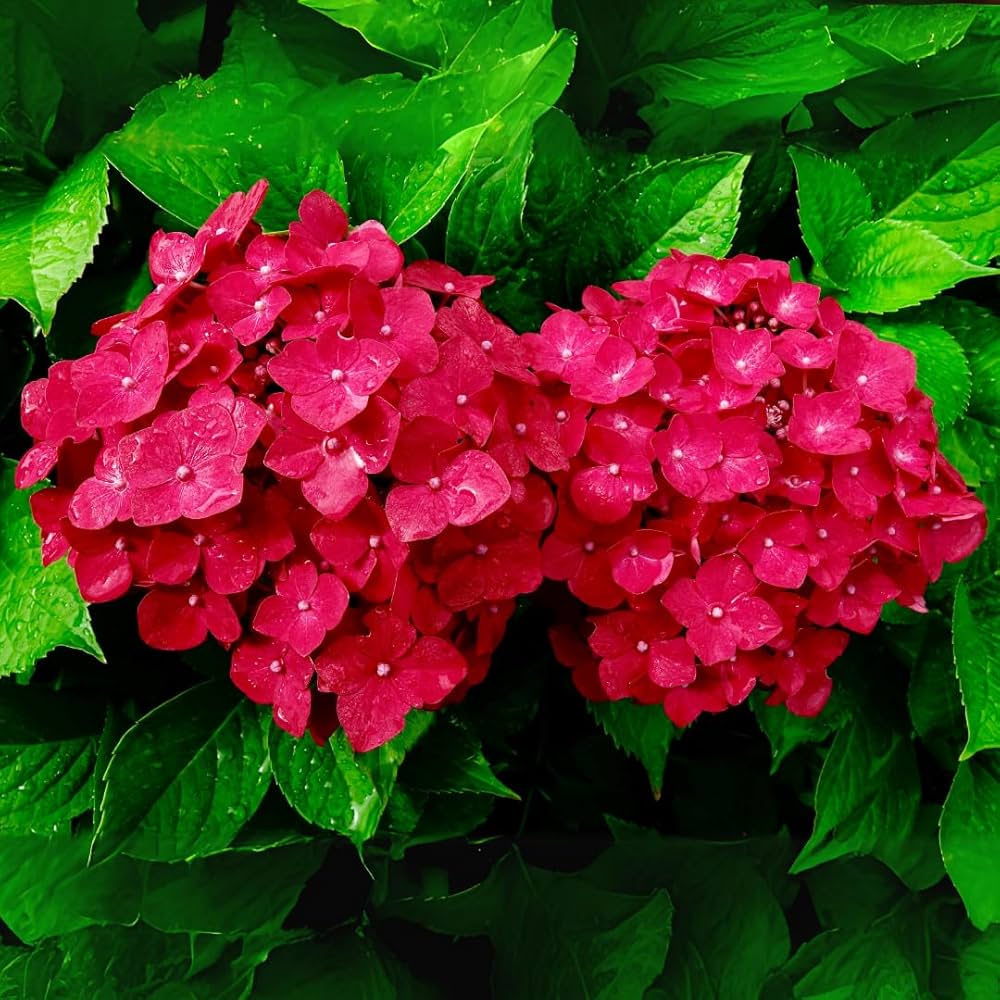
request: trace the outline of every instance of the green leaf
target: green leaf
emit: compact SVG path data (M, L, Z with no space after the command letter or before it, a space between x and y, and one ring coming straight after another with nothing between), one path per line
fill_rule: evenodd
M451 716L445 716L419 743L407 757L399 776L408 787L421 791L446 794L475 793L519 800L520 796L499 779L484 756L480 741L462 722Z
M791 868L792 873L803 872L819 864L850 854L890 853L908 837L914 823L920 798L920 786L913 749L909 739L893 727L889 718L867 718L870 713L856 713L844 727L838 731L826 756L816 789L814 806L816 813L813 831Z
M913 662L907 696L910 716L917 734L943 767L953 768L964 743L965 730L960 691L956 677L951 632L947 623L936 616L930 620L930 628ZM907 626L906 630L910 632L914 626Z
M802 745L822 743L837 729L845 723L846 717L837 704L829 704L818 716L808 717L795 715L782 706L769 706L765 704L765 696L761 693L751 698L751 705L761 730L767 737L772 749L771 774L775 774L789 754Z
M869 857L842 858L823 864L807 873L805 879L811 901L822 926L826 929L866 927L893 909L906 894L905 886L885 865Z
M844 79L846 66L853 62L837 50L825 25L822 12L804 0L784 0L776 4L758 0L744 0L735 4L726 0L711 0L680 6L648 5L632 30L633 48L627 77L638 77L657 97L715 108L741 99L772 94L797 94L796 98L838 84ZM752 65L752 71L734 73L732 67ZM754 42L752 55L746 50L745 43L750 36Z
M265 228L281 230L296 216L299 201L309 191L319 187L346 204L346 189L335 137L303 109L304 94L314 89L291 73L280 73L280 50L276 41L268 35L268 48L277 66L226 65L207 80L192 78L162 87L141 100L127 125L107 141L107 157L142 193L187 224L197 227L229 193L246 189L263 176L270 182L269 194L257 217ZM257 26L247 29L265 33Z
M875 317L865 322L882 338L901 344L913 352L917 361L917 385L934 400L934 414L939 426L948 426L964 414L971 396L972 378L967 358L957 340L943 327L927 322L890 323Z
M44 159L43 148L54 123L62 91L62 82L56 71L45 38L31 25L0 17L0 46L7 56L0 70L0 162L18 163L40 153Z
M2 458L0 462L0 613L0 676L29 673L35 663L57 647L62 646L88 652L104 663L104 658L93 632L86 604L80 596L72 571L64 562L42 567L38 530L30 514L27 491L17 491L13 485L14 463Z
M972 263L987 264L1000 249L1000 101L983 101L968 103L916 118L902 117L868 137L852 161L873 199L877 217L913 223L938 237L959 256Z
M947 797L941 819L940 842L945 869L962 898L971 921L978 929L985 929L989 924L1000 922L1000 870L995 862L1000 855L1000 752L988 751L960 763Z
M103 719L99 705L77 696L56 693L42 688L15 686L8 682L0 686L0 831L50 833L62 823L92 808L96 741Z
M106 210L108 199L107 162L99 148L80 158L47 189L18 171L0 172L0 201L5 208L0 224L0 296L13 298L29 311L45 332L51 324L59 299L79 277L92 258L94 245L107 219Z
M606 243L615 249L615 258L607 261L603 272L615 279L644 276L655 263L673 248L686 252L724 256L731 248L739 215L741 183L750 158L734 154L716 154L692 159L662 163L644 163L612 186L598 208L598 218L609 237L617 237L619 246L610 240Z
M587 702L588 710L617 747L639 762L646 770L654 797L659 799L662 789L665 766L670 744L678 734L677 729L665 715L660 706L641 705L627 701L610 701L606 702Z
M104 779L105 788L93 841L92 858L97 861L124 850L136 857L167 861L196 857L224 849L258 807L271 781L264 725L254 708L227 683L208 682L185 691L143 716L120 740L113 753Z
M248 933L262 929L276 931L296 902L305 884L322 862L327 852L327 844L318 838L308 843L291 845L260 852L228 851L189 863L157 864L149 866L141 911L144 922L164 932L194 932L232 935Z
M88 837L59 835L48 838L31 834L27 836L0 836L0 918L20 939L29 943L47 937L66 934L94 923L112 923L129 924L138 919L142 892L142 866L128 857L117 857L91 867L87 867Z
M976 36L975 26L962 43L948 50L939 52L928 59L903 66L893 65L850 79L834 91L836 107L854 124L861 128L872 128L904 114L939 108L958 102L1000 96L1000 78L995 68L1000 62L1000 41L993 38Z
M591 869L594 879L605 887L636 894L660 886L669 892L675 911L667 960L648 997L690 1000L707 997L756 1000L762 982L789 954L789 929L776 893L785 891L789 856L787 838L779 836L724 844L702 842L676 837L666 838L639 827L608 818L616 845L599 857Z
M1000 927L994 926L985 931L982 935L962 949L959 958L960 975L965 997L969 1000L988 1000L995 996L997 983L1000 982Z
M841 303L848 311L890 312L925 300L965 279L994 273L991 269L972 264L962 259L937 237L913 223L885 219L872 222L860 222L832 247L829 254L821 263L834 288L844 290Z
M438 932L463 937L488 934L494 946L493 991L498 996L609 998L641 994L662 968L670 936L672 909L669 895L663 890L637 894L610 891L590 882L585 872L566 875L528 866L516 851L505 856L481 884L446 898L396 901L385 906L385 914L412 920Z
M991 531L985 542L967 563L963 577L955 591L952 623L955 664L965 711L968 739L961 756L964 760L982 749L1000 748L1000 639L995 626L1000 590L1000 580L996 572L1000 565L1000 550L995 533ZM989 510L997 511L995 487L987 494Z
M432 713L412 712L402 733L379 748L363 753L353 752L343 730L337 730L326 745L320 747L308 739L296 740L274 727L270 730L269 745L270 761L278 786L292 807L308 822L348 836L358 847L373 836L388 805L399 768L408 752L414 746L434 720Z

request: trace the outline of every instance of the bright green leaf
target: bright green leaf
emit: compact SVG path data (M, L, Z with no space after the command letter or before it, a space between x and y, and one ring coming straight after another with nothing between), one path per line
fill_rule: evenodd
M974 264L987 264L1000 250L1000 102L996 101L971 102L916 118L902 117L867 138L852 161L873 199L877 217L914 223L938 237L959 256Z
M104 779L105 787L93 843L93 857L96 861L124 850L136 857L168 861L195 857L224 849L258 807L271 781L265 731L271 728L229 684L211 682L191 688L154 709L126 732L114 750Z
M868 324L881 338L901 344L914 353L917 361L917 385L934 400L934 414L939 426L947 426L963 415L968 405L972 389L972 378L967 358L957 340L943 327L927 322L900 323L883 321L880 317L868 320Z
M941 852L947 872L962 898L971 921L977 928L984 929L990 924L1000 922L1000 867L996 864L1000 853L1000 752L987 751L959 764L942 813L940 834Z
M816 814L812 833L790 870L797 873L845 855L890 852L909 835L915 820L920 797L920 786L914 753L909 739L893 727L889 719L874 719L858 712L836 735L827 753L816 789L814 806Z
M79 593L72 571L63 561L42 568L38 530L30 514L27 491L17 491L13 485L13 463L5 459L0 462L0 612L0 676L30 672L36 662L59 645L88 652L103 662L103 656L92 629L86 605Z
M0 222L0 296L13 298L26 308L45 332L51 324L59 299L79 277L92 258L94 245L107 219L106 210L108 199L107 162L98 148L81 157L47 189L16 171L0 172L0 202L5 207Z
M590 882L585 873L566 875L528 866L517 852L507 855L481 884L446 898L398 901L387 905L385 914L415 921L442 933L465 937L488 933L494 945L493 989L496 996L566 997L581 996L602 1000L639 994L661 970L670 937L672 908L669 896L663 889L640 895L610 891Z
M641 763L647 772L654 797L659 798L662 789L664 772L670 745L679 732L659 706L640 705L629 701L610 701L606 702L588 702L588 709L617 747Z
M435 719L430 713L412 712L403 733L377 749L363 753L354 753L342 730L337 730L323 747L318 747L310 740L294 740L276 728L271 729L269 744L270 761L278 786L292 807L308 822L348 836L358 847L373 836L388 805L399 768L405 757Z
M96 741L103 720L99 705L77 696L71 696L32 686L16 686L7 682L0 686L0 830L14 832L40 832L50 834L59 824L92 808Z

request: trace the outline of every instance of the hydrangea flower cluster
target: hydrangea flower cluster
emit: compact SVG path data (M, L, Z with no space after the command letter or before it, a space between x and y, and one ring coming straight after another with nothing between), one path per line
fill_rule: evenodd
M791 281L787 264L743 256L724 261L673 252L642 280L586 290L581 311L555 310L536 333L518 336L479 302L490 276L466 276L439 262L410 263L377 221L351 227L342 208L323 191L307 194L286 234L265 234L252 219L267 191L264 181L224 202L195 234L157 233L148 253L154 289L135 311L98 321L93 354L56 364L22 393L22 422L35 442L18 465L16 484L30 487L56 469L56 483L30 497L46 563L66 555L87 601L109 601L139 587L138 630L149 646L169 650L191 649L211 635L231 652L231 679L287 731L323 740L338 723L361 752L397 735L410 708L438 708L483 679L519 597L552 580L561 619L550 631L554 650L586 697L658 704L679 725L743 701L758 683L796 714L818 713L830 692L827 668L845 648L849 631L871 632L888 600L922 611L926 584L982 541L984 508L940 454L930 400L916 388L913 355L852 321L814 286Z
M586 697L660 704L677 725L742 702L758 684L772 689L768 701L805 716L819 713L831 690L827 669L846 647L849 632L870 633L887 601L925 612L924 593L944 564L966 558L985 536L985 509L940 452L931 399L916 388L913 353L853 321L814 285L792 281L787 264L743 255L726 260L674 252L641 280L617 283L618 296L588 287L580 312L557 311L528 339L544 391L567 384L575 406L586 408L586 431L567 471L556 476L558 517L542 548L545 576L566 581L580 607L551 630L554 650Z
M286 235L264 234L252 220L267 190L262 182L222 203L195 235L159 232L151 242L148 267L156 287L135 311L95 323L96 350L80 360L59 362L23 391L22 421L35 442L18 465L17 486L31 486L55 469L57 485L31 495L46 563L67 554L83 595L90 602L111 601L135 586L147 591L138 606L139 634L153 648L184 651L212 636L232 651L231 678L255 702L271 704L277 724L300 737L309 726L320 740L339 722L357 750L370 750L399 732L411 707L434 708L483 678L517 597L541 583L540 539L555 515L552 491L528 460L547 470L566 459L536 454L522 426L538 391L525 344L479 303L490 277L467 276L427 260L406 266L399 248L376 221L351 228L343 209L323 191L308 193Z

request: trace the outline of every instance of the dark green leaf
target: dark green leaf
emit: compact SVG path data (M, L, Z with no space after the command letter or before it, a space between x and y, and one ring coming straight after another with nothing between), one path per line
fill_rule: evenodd
M62 93L62 82L56 71L45 39L33 25L0 17L0 45L7 56L0 68L0 163L18 163L41 154L55 120L55 115Z
M113 752L105 777L105 787L93 843L93 858L98 861L124 849L136 857L168 861L195 857L224 849L258 807L271 781L265 732L272 727L227 683L209 682L187 690L141 718L122 738Z
M640 895L610 891L590 882L584 872L566 876L527 865L517 852L507 855L482 883L463 892L441 899L405 900L386 905L385 914L415 921L442 933L465 937L488 933L495 950L493 985L496 996L579 997L608 998L637 994L647 987L662 967L670 935L672 909L669 896L663 889Z
M276 931L297 900L305 884L322 862L328 846L318 839L309 843L292 845L261 852L229 851L188 863L150 865L142 905L142 919L163 932L196 932L231 935L247 933L261 929Z
M34 832L51 833L61 823L89 810L93 804L94 767L97 737L101 728L102 714L98 705L83 699L34 687L19 687L8 682L0 686L0 830L12 832Z
M480 742L461 721L453 717L445 717L425 736L407 757L399 777L410 788L433 793L477 793L519 800L519 795L499 779L484 756Z
M665 766L670 744L677 735L677 729L664 714L660 706L641 705L627 701L611 701L607 702L588 702L588 709L617 747L637 760L646 770L654 797L659 798L662 789Z
M867 717L868 713L857 713L836 735L827 753L816 789L814 830L791 868L794 874L848 854L890 853L909 836L915 820L920 797L920 786L913 749L909 739L892 726L891 719Z
M947 798L941 820L941 851L946 871L960 894L972 923L981 929L1000 921L1000 867L995 863L1000 854L1000 752L986 751L960 763Z
M960 975L965 997L969 1000L989 1000L996 995L997 985L1000 981L1000 927L994 926L985 931L982 935L962 949L959 959L960 967Z
M11 297L29 311L43 331L47 331L53 319L59 299L79 277L92 258L93 248L105 223L108 198L107 164L101 150L97 149L80 158L47 189L19 172L0 172L0 201L5 207L0 223L0 297Z
M831 703L818 715L811 717L798 716L790 712L783 706L766 706L764 697L757 696L752 699L751 704L759 726L768 739L772 750L771 774L775 773L789 754L802 745L822 743L839 727L846 721L844 713L837 710L837 706Z
M434 720L433 714L413 711L409 717L404 732L377 749L364 753L354 753L342 729L337 730L326 745L319 747L310 739L295 740L275 727L271 729L269 744L270 761L278 786L294 809L309 822L348 836L358 847L373 836L387 807L399 768L405 757Z
M34 836L0 836L0 918L23 941L30 942L56 935L62 935L95 923L131 924L139 917L142 892L142 865L128 858L118 857L87 868L88 837L60 835L49 838Z
M0 676L30 672L36 662L59 645L88 652L103 662L103 655L94 635L86 605L79 593L72 571L64 562L42 567L39 532L30 514L27 491L17 491L13 485L14 463L4 458L0 463Z

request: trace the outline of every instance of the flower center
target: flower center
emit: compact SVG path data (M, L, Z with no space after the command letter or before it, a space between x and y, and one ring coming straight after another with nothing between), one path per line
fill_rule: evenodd
M526 433L527 428L525 423L521 422L515 424L513 429L517 435L522 436Z
M710 617L717 620L722 618L725 613L724 608L720 605L717 604L710 607L708 613Z
M762 545L763 544L764 548L771 549L774 545L774 540L769 537L764 537Z
M746 370L747 363L744 359L740 359L735 362L735 366L737 370L742 371Z
M326 312L321 309L314 312L314 321L318 323L326 319Z
M389 675L391 671L391 665L387 662L383 661L376 664L376 674L380 677L385 677Z
M324 439L323 445L324 449L329 452L334 452L340 449L341 445L340 439L335 436L330 436Z
M270 662L268 669L274 673L280 673L282 670L282 664L279 659L275 659Z
M371 535L368 540L368 544L370 549L376 549L380 547L382 540L380 536L376 535Z
M309 601L305 600L299 600L297 603L297 609L301 612L305 612L310 610L311 606Z
M555 415L555 419L559 422L564 422L568 419L568 415L567 411L563 410L558 410Z
M684 457L684 453L682 449L676 446L671 453L672 458L680 460Z
M849 595L854 595L856 592L856 585L852 584L848 584L845 588L846 593Z
M493 343L489 339L485 339L481 341L481 348L486 352L492 351Z
M639 640L636 644L636 650L641 654L645 654L649 648L649 644L643 640Z
M630 547L629 552L630 557L634 558L639 555L639 551L638 547L634 545Z
M116 540L114 544L116 550L120 552L125 550L127 546L127 542L124 536L119 536Z
M485 543L480 543L475 546L474 551L475 555L482 557L488 554L489 548Z
M868 376L864 374L858 375L856 381L859 386L863 386L867 384L868 380Z
M380 327L380 331L379 331L381 335L387 337L391 335L393 331L391 325L385 324Z
M595 543L589 540L584 542L582 547L585 552L592 553L595 549Z
M428 480L428 486L433 490L437 490L441 488L442 482L440 477L434 476Z
M563 360L568 360L573 357L573 353L571 349L567 347L565 347L561 350L560 355Z
M446 281L443 286L444 291L449 294L453 293L455 290L455 284L450 281Z
M122 378L120 383L122 387L127 390L130 390L134 388L136 384L135 378L127 375Z
M819 528L816 533L819 538L823 540L827 539L829 534L827 529L823 528Z
M459 406L463 406L467 404L468 400L468 395L461 393L456 396L455 403Z
M344 371L338 368L334 368L336 369L331 370L330 376L332 381L336 383L343 381L344 377Z
M261 299L259 299L254 302L253 307L255 312L260 313L264 311L266 307L266 303Z
M612 383L617 384L621 382L623 378L623 373L619 372L614 372L611 376Z
M188 605L193 608L198 606L200 602L200 597L196 594L191 594L187 600Z
M849 469L850 476L854 477L858 477L860 471L858 466L851 466Z
M614 476L618 476L621 471L621 466L617 463L611 463L608 467L608 471L610 475Z
M181 482L187 482L193 477L193 471L189 466L182 464L176 470L175 475L177 480Z

